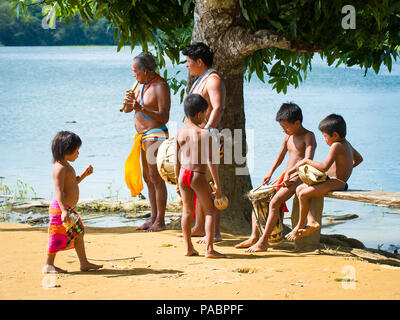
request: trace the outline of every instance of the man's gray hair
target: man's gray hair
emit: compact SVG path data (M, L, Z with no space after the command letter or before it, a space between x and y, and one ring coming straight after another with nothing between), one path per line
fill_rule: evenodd
M145 70L150 71L155 71L157 68L157 64L154 58L151 54L147 53L142 53L140 54L134 58L137 61L139 70L142 71L145 69Z

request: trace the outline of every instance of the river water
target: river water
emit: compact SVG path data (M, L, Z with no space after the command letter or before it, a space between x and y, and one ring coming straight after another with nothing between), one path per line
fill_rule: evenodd
M50 201L53 196L51 149L51 140L59 130L69 130L78 134L83 142L78 159L73 163L78 175L91 163L95 173L80 184L81 198L107 198L129 200L129 192L125 185L123 177L123 166L132 146L134 132L132 115L119 112L125 90L131 87L133 82L130 66L133 57L139 53L139 48L132 51L125 47L118 54L114 46L89 46L85 47L0 47L0 182L17 193L26 188L28 196L36 196ZM349 182L350 189L363 189L393 191L400 191L400 134L398 122L400 118L400 64L394 64L391 74L384 67L378 76L371 70L364 78L364 73L360 68L330 67L316 56L313 62L313 68L299 88L289 88L287 94L278 94L266 83L253 76L251 81L244 84L244 92L246 119L246 129L250 145L254 146L254 156L249 162L251 178L254 186L259 185L263 177L268 171L282 144L283 134L279 124L273 119L282 102L293 101L302 108L304 118L303 125L316 134L318 145L314 159L322 161L329 149L318 129L318 122L331 112L341 114L347 122L347 138L364 158L364 162L354 170ZM336 215L355 213L360 218L322 230L323 233L340 233L360 240L370 247L400 245L400 218L398 210L355 202L326 199L324 213ZM183 109L178 96L172 96L171 112L169 125L171 135L182 125ZM179 77L186 78L187 72L184 66L174 67L167 65L169 76L180 70ZM168 185L169 199L175 199L174 187ZM273 176L277 177L284 168L284 163ZM24 183L26 187L17 186L18 180Z

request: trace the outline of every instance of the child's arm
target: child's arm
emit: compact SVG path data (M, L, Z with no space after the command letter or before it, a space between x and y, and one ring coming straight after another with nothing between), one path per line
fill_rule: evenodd
M180 151L180 146L177 139L177 135L176 134L175 138L176 156L174 169L176 178L177 180L176 192L180 195L179 182L179 175L181 166L180 159L180 155L179 157Z
M332 144L332 145L326 158L323 162L319 162L309 159L304 159L300 161L296 164L296 169L305 164L308 164L321 171L324 172L328 171L334 162L337 154L337 153L341 151L337 148L340 148L340 145L336 143Z
M363 160L363 159L360 153L352 147L353 153L353 168L359 165Z
M290 169L286 171L284 178L282 182L283 185L287 187L289 187L293 182L290 181L290 177L293 173L297 171L297 167L295 166Z
M280 151L272 165L269 171L265 177L264 176L263 181L262 183L264 184L268 183L275 170L278 168L284 159L287 152L287 141L289 137L288 135L285 135L284 141Z
M305 159L313 159L317 145L315 137L313 133L312 132L308 132L310 133L306 134L305 141Z
M220 198L222 194L222 190L220 184L218 172L217 162L219 158L219 150L218 145L214 138L213 138L209 132L207 132L208 138L209 147L208 156L208 166L210 170L210 172L214 182L215 191L213 193L216 198Z
M64 184L66 172L66 169L63 167L59 168L55 168L53 175L55 186L55 199L58 203L62 213L61 218L63 222L67 221L69 216L64 200Z
M84 172L80 175L76 177L78 185L84 178L85 178L91 174L93 173L93 169L92 165L89 165Z

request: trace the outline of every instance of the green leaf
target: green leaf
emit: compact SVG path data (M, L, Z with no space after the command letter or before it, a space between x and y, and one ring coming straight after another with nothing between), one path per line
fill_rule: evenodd
M270 74L274 74L279 72L277 71L281 68L281 64L279 60L278 62L276 62L272 68L271 67Z
M182 104L184 100L185 93L185 89L183 88L182 87L180 94L180 103Z
M319 1L315 1L314 9L315 13L315 21L318 21L321 15L321 0L317 0Z
M270 22L273 27L274 27L279 31L283 30L283 27L281 23L277 21L270 20L269 22Z
M183 11L184 15L188 15L191 2L193 1L191 0L186 0L185 4L184 2Z

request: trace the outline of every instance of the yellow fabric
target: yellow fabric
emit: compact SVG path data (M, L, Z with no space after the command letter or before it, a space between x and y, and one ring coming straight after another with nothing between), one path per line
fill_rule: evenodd
M125 163L125 181L127 185L131 192L131 197L135 197L143 190L143 186L141 166L140 161L141 161L140 157L141 149L142 144L141 141L143 134L136 133L132 150Z

